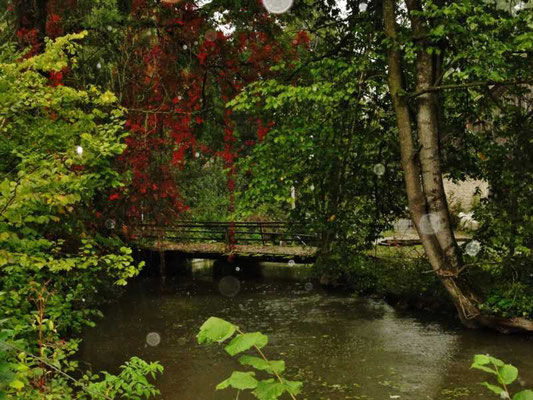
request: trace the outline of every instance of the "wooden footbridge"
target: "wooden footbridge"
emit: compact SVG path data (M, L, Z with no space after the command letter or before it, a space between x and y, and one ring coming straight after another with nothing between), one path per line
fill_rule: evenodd
M138 246L145 249L161 252L171 251L195 258L217 259L230 257L247 258L252 258L259 261L278 261L311 262L316 258L318 241L318 235L306 232L300 227L282 222L205 222L184 221L163 226L151 224L138 225L134 230L134 235Z

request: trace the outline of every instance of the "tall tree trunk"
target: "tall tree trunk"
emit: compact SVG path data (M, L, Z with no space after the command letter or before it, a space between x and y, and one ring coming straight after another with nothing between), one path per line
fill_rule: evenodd
M438 113L436 96L430 92L422 94L417 98L416 121L412 120L405 95L404 76L402 65L402 56L397 43L397 30L395 6L395 0L383 0L383 10L385 34L389 41L389 46L387 54L389 87L396 116L401 150L401 156L409 208L427 257L433 270L438 276L451 298L464 325L473 328L484 325L504 331L515 329L524 330L533 330L533 323L523 319L502 319L481 315L478 306L478 299L466 281L459 276L462 264L460 253L451 226L448 206L443 184L439 146ZM436 66L433 58L426 50L423 41L416 59L417 91L426 89L434 85ZM424 41L428 38L425 22L419 17L413 15L411 11L421 9L417 0L406 0L406 4L410 12L412 36ZM427 225L429 221L437 222L434 231L428 230ZM413 126L416 126L416 142ZM428 220L428 214L435 217ZM421 148L418 152L415 143Z
M47 0L14 0L14 4L17 17L17 31L26 30L30 31L34 29L37 30L40 41L44 39L46 27L47 11Z

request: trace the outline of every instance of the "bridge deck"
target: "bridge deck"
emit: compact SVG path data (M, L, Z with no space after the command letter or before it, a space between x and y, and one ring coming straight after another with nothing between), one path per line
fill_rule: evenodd
M148 246L149 249L155 251L174 251L193 256L197 258L216 258L227 257L233 255L237 257L252 258L259 260L272 261L287 261L292 259L296 262L311 262L316 258L317 248L309 246L296 246L252 245L236 244L230 252L226 243L183 243L167 241L156 241Z
M316 234L307 232L303 229L283 222L207 222L182 221L164 226L150 224L140 225L135 228L133 233L138 240L137 244L141 247L157 251L173 251L199 258L221 258L230 256L252 258L257 260L278 261L286 261L292 259L296 262L310 262L316 258L317 250L316 244L318 239Z

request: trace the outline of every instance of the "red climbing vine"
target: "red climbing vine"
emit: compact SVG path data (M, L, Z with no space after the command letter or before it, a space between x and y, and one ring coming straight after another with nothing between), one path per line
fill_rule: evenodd
M191 1L165 1L158 4L145 0L132 0L125 26L121 27L125 38L123 48L129 52L126 66L115 67L113 73L115 77L121 72L125 86L121 88L121 101L127 112L126 128L130 131L126 140L127 148L120 158L120 168L131 173L131 185L108 194L108 206L127 220L163 223L182 216L192 204L182 194L179 176L191 160L201 156L207 159L220 158L227 172L227 186L230 203L229 212L234 213L236 165L237 158L252 145L263 140L274 123L258 119L239 121L226 106L249 83L272 76L271 67L282 60L296 59L298 47L307 48L310 40L305 32L300 32L283 42L275 40L281 28L263 8L260 1L236 12L246 14L247 26L234 29L221 27L221 23ZM55 37L64 33L67 14L76 8L76 1L42 0L45 5L46 20L44 27L46 36ZM24 4L30 0L17 0L14 5L23 12L18 34L22 43L30 46L33 53L40 49L42 36L39 31L38 11L23 11ZM50 74L50 84L60 85L67 71L56 71ZM226 22L232 16L226 15Z

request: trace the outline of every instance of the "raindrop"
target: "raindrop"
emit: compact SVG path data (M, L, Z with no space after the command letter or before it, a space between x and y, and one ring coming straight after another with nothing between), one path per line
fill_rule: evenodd
M313 191L315 190L315 186L313 184L310 186L310 190Z
M266 8L268 12L276 14L281 14L287 12L291 7L293 3L293 0L263 0L263 4L265 8Z
M478 241L474 240L473 240L466 245L465 250L466 254L467 254L472 257L474 257L479 253L481 249L481 245Z
M201 153L197 152L195 154L195 158L199 158L200 154Z
M198 45L198 41L194 41L194 45Z
M442 230L442 226L441 219L437 213L428 213L430 214L425 214L420 218L419 223L419 228L422 233L428 235L432 235Z
M77 145L76 150L77 155L81 157L83 154L83 150L82 146L78 146Z
M158 346L160 343L161 339L160 335L156 332L151 332L147 334L146 339L146 343L150 346L155 347L153 346Z
M116 224L115 220L111 219L107 219L105 222L105 227L110 230L114 229L116 225Z
M110 25L108 25L107 28L108 31L112 31L112 26Z
M236 267L235 269L238 273L240 271L240 267Z
M184 51L185 49L186 51L188 47L185 43L183 46Z
M98 62L96 66L98 68L96 69L101 69L102 66L100 62Z
M376 175L380 176L384 175L385 171L385 166L382 164L377 164L373 166L373 171Z
M368 4L366 3L360 3L359 6L359 11L361 12L365 12L367 10Z
M224 276L219 282L218 287L219 291L223 296L228 297L234 297L239 293L240 289L240 282L237 278L230 276Z
M187 341L185 337L180 338L178 339L178 343L180 346L184 346L185 345Z
M313 290L313 284L311 282L307 282L304 287L305 287L306 292L307 291L309 291Z
M293 261L292 259L288 261L288 265L292 267L293 266L296 264L294 260Z

